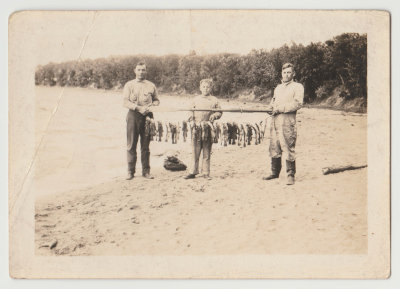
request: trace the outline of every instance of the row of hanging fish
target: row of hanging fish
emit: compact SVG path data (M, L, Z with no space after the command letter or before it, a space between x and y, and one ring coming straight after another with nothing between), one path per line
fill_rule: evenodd
M200 139L206 142L210 137L213 143L218 143L223 146L234 145L245 147L252 144L258 145L264 138L266 127L266 121L262 121L254 123L246 122L223 122L219 120L212 122L208 121L204 121L198 124L186 121L179 122L159 121L146 117L145 133L152 141L165 142L169 142L170 139L173 145L177 143L181 136L184 142L187 141L189 133L192 141L194 136L196 140Z

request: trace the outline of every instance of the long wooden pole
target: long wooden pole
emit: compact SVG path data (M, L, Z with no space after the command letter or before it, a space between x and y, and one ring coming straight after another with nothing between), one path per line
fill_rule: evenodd
M270 109L243 109L239 108L227 109L180 109L168 108L156 107L152 107L153 112L168 112L187 111L194 112L199 111L222 112L244 113L269 113L273 111Z

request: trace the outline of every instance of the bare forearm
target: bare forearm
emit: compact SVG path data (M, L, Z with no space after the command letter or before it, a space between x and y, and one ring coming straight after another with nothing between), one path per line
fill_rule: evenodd
M213 112L215 113L211 114L210 119L215 120L220 119L222 115L222 112Z
M294 112L298 110L302 107L302 104L297 101L292 101L294 102L289 103L284 106L284 108L282 112L287 113Z
M220 102L217 102L214 108L214 109L218 110L216 111L215 112L211 114L212 120L216 120L221 118L222 115L222 111L218 111L220 108L221 110L221 107L219 103Z
M124 99L123 105L124 107L129 109L131 110L135 110L137 106L136 104L132 102L127 99Z

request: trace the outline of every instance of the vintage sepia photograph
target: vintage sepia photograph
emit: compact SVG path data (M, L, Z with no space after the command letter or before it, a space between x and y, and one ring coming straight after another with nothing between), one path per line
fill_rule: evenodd
M15 278L356 278L387 278L390 273L390 161L390 86L389 14L381 11L158 10L140 11L23 11L10 16L9 28L10 66L10 134L10 271Z

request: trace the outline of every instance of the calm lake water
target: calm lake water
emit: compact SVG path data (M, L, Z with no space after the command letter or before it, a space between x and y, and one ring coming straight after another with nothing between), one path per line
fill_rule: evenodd
M120 91L110 91L76 88L45 87L37 86L36 91L35 126L36 136L36 147L41 143L35 164L35 184L40 194L52 193L74 189L103 182L116 177L123 177L126 172L126 119L127 109L122 106L122 95ZM162 166L164 153L170 150L191 151L190 141L184 143L181 138L178 144L151 142L151 164L153 168ZM191 104L191 97L160 95L161 102L160 109L186 108ZM225 113L220 121L234 120L238 121L242 120L255 122L265 119L266 114L258 113L247 114L233 113ZM181 121L190 116L188 112L165 112L155 112L155 119L165 121ZM221 101L222 108L239 107L239 102L231 102ZM61 94L61 100L57 111L49 122L52 113ZM140 171L140 161L138 161L138 168ZM213 149L219 149L218 145Z

